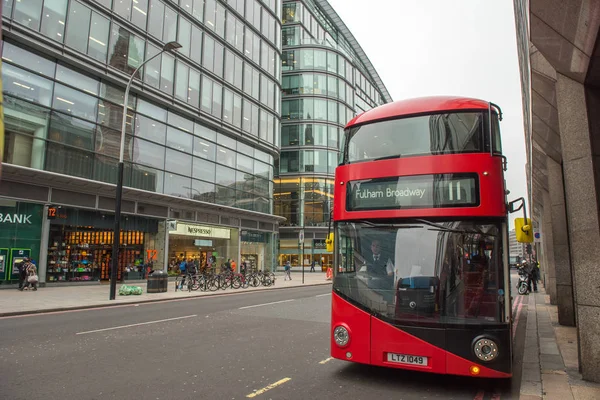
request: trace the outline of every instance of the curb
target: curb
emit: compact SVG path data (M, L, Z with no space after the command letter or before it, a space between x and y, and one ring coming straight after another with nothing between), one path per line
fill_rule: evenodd
M59 307L48 309L33 310L9 312L0 313L0 318L33 315L39 315L64 311L74 311L90 309L109 308L116 308L134 304L157 303L161 302L178 301L191 300L208 297L212 297L235 294L249 294L258 293L269 290L285 290L318 286L331 285L331 281L326 281L328 282L305 284L303 286L281 287L267 287L258 290L240 291L235 292L229 291L214 292L211 294L194 296L182 298L171 298L135 300L128 301L117 304L102 304L88 305L69 307ZM127 298L132 296L123 296Z

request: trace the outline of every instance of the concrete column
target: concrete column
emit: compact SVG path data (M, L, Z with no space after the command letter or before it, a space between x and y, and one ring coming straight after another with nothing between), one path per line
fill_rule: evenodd
M550 196L549 192L543 191L543 208L542 231L542 242L544 258L543 264L541 267L545 276L544 277L545 290L550 297L551 304L556 305L557 301L556 274L554 237L552 211Z
M560 325L575 326L575 317L572 274L570 251L563 179L563 173L561 165L548 157L547 163L549 194L549 207L551 214L554 264L555 264L556 305L558 305L558 315Z
M50 222L47 217L48 213L48 207L46 204L43 209L42 220L41 236L40 245L40 250L38 264L38 276L40 288L46 286L47 268L47 264L49 241L50 226Z
M598 263L600 259L600 234L598 214L598 205L594 173L593 152L590 137L590 131L585 93L583 85L565 76L558 74L556 87L563 160L564 183L566 198L567 221L569 232L576 312L576 321L578 325L580 367L583 379L600 383L600 297L598 293L600 278ZM557 294L560 300L561 296L570 297L570 287L558 284L568 281L568 272L557 268Z

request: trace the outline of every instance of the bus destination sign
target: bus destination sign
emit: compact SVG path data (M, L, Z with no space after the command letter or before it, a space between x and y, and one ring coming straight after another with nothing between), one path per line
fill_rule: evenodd
M347 196L347 211L394 209L433 208L448 207L471 207L479 205L478 179L476 174L438 174L434 175L425 175L375 179L349 182Z

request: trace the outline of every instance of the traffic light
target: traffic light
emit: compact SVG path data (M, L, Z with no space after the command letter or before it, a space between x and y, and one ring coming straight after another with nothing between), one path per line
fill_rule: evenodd
M531 225L531 221L528 217L527 219L523 218L517 218L514 220L515 230L517 242L522 243L531 243L534 241L533 232Z

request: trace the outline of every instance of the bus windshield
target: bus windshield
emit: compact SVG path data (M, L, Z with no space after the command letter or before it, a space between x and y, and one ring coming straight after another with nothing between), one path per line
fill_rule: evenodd
M485 128L487 112L461 112L420 116L390 120L368 124L349 129L348 135L347 162L355 162L408 156L468 153L485 151L484 146L484 133L490 131Z
M333 289L364 310L399 324L476 324L497 324L504 321L504 286L502 236L502 224L495 222L482 223L462 220L458 221L434 222L423 220L405 221L391 224L343 222L337 224L337 269Z

